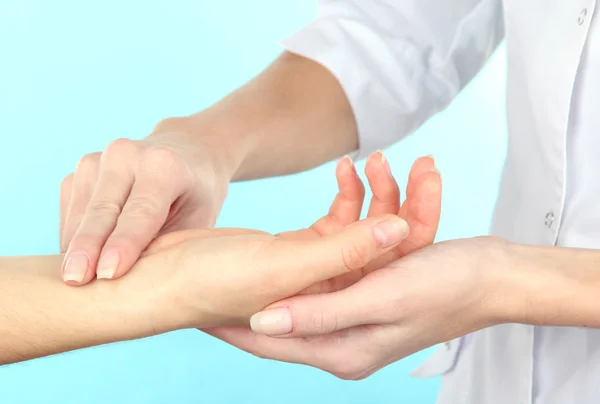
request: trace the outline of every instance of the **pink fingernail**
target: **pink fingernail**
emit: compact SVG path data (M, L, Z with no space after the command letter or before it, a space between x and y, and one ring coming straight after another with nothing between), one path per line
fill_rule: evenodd
M379 150L378 152L380 155L381 163L384 167L389 175L391 175L391 169L389 163L386 158L382 151Z
M381 248L387 248L399 243L405 239L409 233L409 227L407 222L399 217L396 217L380 223L373 229L373 234Z
M358 174L355 165L353 161L350 157L346 155L344 158L344 159L348 161L352 170L354 174L358 176Z
M289 334L292 330L292 318L289 309L283 308L271 309L260 312L251 317L250 322L251 328L255 333L275 336Z
M439 174L440 173L436 166L436 164L435 159L433 155L427 155L426 157L430 158L433 162L433 169L432 167L431 172L435 172Z
M73 281L79 283L81 283L85 277L87 271L89 266L89 259L86 253L73 253L69 254L66 260L63 272L63 281Z
M96 271L97 279L112 279L117 271L118 267L120 263L120 255L118 251L114 250L108 250L102 254Z

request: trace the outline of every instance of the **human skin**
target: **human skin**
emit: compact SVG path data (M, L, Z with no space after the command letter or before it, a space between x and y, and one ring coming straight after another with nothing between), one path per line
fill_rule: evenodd
M315 167L356 149L358 145L354 116L342 88L327 69L308 59L286 52L261 74L211 107L190 116L165 119L144 140L117 139L101 152L86 155L79 162L74 172L66 177L61 186L60 246L65 258L61 271L64 281L71 286L85 285L94 278L116 279L128 272L143 251L155 237L174 231L214 226L231 182L296 173Z
M327 214L308 229L272 235L249 229L202 229L171 232L156 239L143 253L131 272L118 282L94 281L84 288L71 288L63 284L57 270L63 260L61 255L37 257L0 258L0 363L9 363L104 343L140 338L183 328L207 328L247 325L251 314L282 298L328 288L371 270L379 262L394 260L402 242L414 243L422 230L415 224L415 232L409 234L408 222L415 222L409 211L406 221L397 215L380 214L389 201L385 196L397 194L397 185L382 154L377 152L367 164L369 182L374 195L367 220L357 221L364 197L364 188L350 159L341 159L336 170L340 190ZM415 165L440 178L430 158L422 158ZM414 167L408 182L414 183ZM413 204L420 202L415 196Z

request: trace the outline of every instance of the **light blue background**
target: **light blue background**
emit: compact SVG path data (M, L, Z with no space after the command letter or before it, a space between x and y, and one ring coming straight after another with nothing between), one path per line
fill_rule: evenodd
M0 175L1 255L57 253L59 183L84 153L102 150L108 142L119 137L141 138L163 117L192 113L212 103L263 69L280 51L277 42L313 18L316 0L188 0L68 1L0 0ZM257 359L192 330L139 341L106 346L0 368L0 403L313 403L433 403L439 380L411 380L407 374L427 353L421 353L394 365L361 382L343 382L318 370ZM408 139L386 151L402 187L413 159L423 154L434 154L444 177L444 208L439 240L486 234L505 150L504 91L504 53L502 48L483 72L449 108ZM276 231L303 228L325 212L335 191L334 166L330 164L310 172L290 177L233 185L219 224Z

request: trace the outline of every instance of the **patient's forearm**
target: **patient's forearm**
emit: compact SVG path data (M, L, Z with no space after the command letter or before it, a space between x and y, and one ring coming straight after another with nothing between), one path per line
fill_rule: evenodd
M48 256L0 258L0 364L6 364L90 346L142 337L164 331L156 328L149 320L150 316L143 315L149 309L136 304L136 299L128 298L129 293L123 293L117 282L95 282L85 287L76 288L65 285L60 279L61 255Z

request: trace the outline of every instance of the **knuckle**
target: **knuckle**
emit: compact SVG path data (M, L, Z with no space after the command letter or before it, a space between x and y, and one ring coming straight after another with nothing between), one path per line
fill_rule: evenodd
M161 145L159 146L153 146L148 148L145 152L144 161L148 166L153 167L159 167L162 169L171 169L181 167L182 163L182 159L178 152L177 152L172 148L168 146Z
M342 248L342 257L343 263L345 267L348 271L354 271L363 267L367 264L368 253L367 252L366 247L354 244L350 244Z
M119 138L109 144L106 148L104 153L107 155L115 155L121 158L125 155L129 154L137 150L137 146L134 140L129 139L125 138Z
M121 212L122 208L118 203L110 201L93 201L88 205L87 212L94 216L109 216L114 217L118 216Z
M84 174L84 175L91 172L95 172L97 169L99 164L99 160L100 154L98 153L92 153L83 156L79 161L77 167L77 171Z
M84 233L75 234L72 240L69 247L73 250L82 250L89 251L94 249L101 244L102 238L98 235L90 234L92 233Z
M160 213L160 208L158 203L154 199L147 197L138 197L138 198L130 200L123 211L123 214L127 214L125 215L136 218L152 218Z
M64 177L61 183L61 190L65 191L66 190L70 189L73 183L74 175L74 173L72 173Z
M339 323L337 313L327 312L321 309L312 316L310 324L312 329L320 332L326 334L333 333L339 329Z

